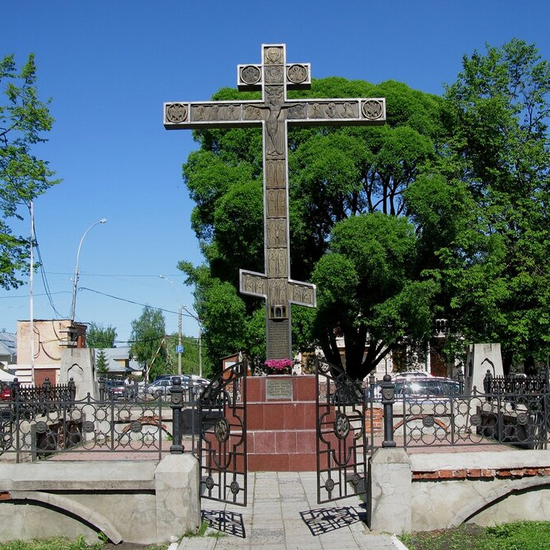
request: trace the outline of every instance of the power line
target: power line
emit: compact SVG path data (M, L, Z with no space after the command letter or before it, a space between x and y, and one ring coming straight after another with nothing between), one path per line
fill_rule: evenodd
M144 307L148 307L159 310L166 313L177 314L179 312L158 307L151 306L150 304L146 304L131 300L119 297L92 289L85 287L79 287L78 291L88 291L97 294L105 296L116 300L137 305ZM189 318L194 318L194 316L188 313L186 313L181 315L183 315Z
M44 288L50 305L53 310L58 317L59 318L64 317L59 313L54 304L51 290L49 284L44 266L44 263L42 258L37 236L36 233L36 224L33 224L34 237L39 263L39 269Z

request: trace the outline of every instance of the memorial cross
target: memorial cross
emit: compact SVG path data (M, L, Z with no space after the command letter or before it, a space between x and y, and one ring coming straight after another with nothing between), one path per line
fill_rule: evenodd
M262 90L262 100L234 101L170 102L164 103L164 125L166 129L201 129L263 126L264 246L264 274L240 269L240 293L266 298L267 359L292 358L290 303L311 307L316 307L316 289L314 284L291 280L290 272L288 198L287 127L293 125L313 126L384 125L386 112L384 98L310 99L287 99L288 89L308 89L311 84L310 65L306 63L287 64L285 44L261 45L261 64L237 65L237 81L239 90Z

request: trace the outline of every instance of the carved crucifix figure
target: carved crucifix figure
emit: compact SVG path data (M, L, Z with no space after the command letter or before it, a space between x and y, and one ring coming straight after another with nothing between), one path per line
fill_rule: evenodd
M316 307L316 285L292 280L290 275L288 197L287 129L289 125L319 126L350 125L379 125L385 123L385 100L381 98L311 99L287 99L287 89L308 89L311 83L310 66L304 63L287 64L285 44L261 45L261 64L239 65L236 70L239 90L262 90L262 100L238 101L174 102L164 104L164 125L166 129L189 129L263 126L264 196L264 274L240 269L240 293L266 298L267 359L292 358L290 303L311 307Z

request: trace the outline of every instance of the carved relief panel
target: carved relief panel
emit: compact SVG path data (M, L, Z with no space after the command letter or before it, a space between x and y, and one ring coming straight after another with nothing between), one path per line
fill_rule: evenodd
M269 189L266 191L267 205L266 205L268 217L286 217L286 189L282 189Z
M269 249L267 253L268 258L267 267L267 274L268 278L275 277L287 277L287 256L285 247L280 249Z
M276 218L274 219L266 219L267 239L267 244L268 248L287 247L287 233L286 220L283 218Z

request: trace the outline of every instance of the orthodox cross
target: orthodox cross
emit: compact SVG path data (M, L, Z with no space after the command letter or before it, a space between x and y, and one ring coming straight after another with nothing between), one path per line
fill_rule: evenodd
M200 129L262 126L263 130L264 245L264 274L240 269L240 293L266 299L267 359L292 358L290 304L293 303L309 307L316 307L316 289L314 284L292 280L290 272L288 198L287 128L292 125L312 126L380 125L385 123L385 98L309 99L287 99L288 89L308 89L311 84L310 65L305 63L286 64L286 46L282 44L261 45L261 64L237 65L237 81L239 90L262 90L262 100L238 101L173 102L164 103L164 125L166 129Z

